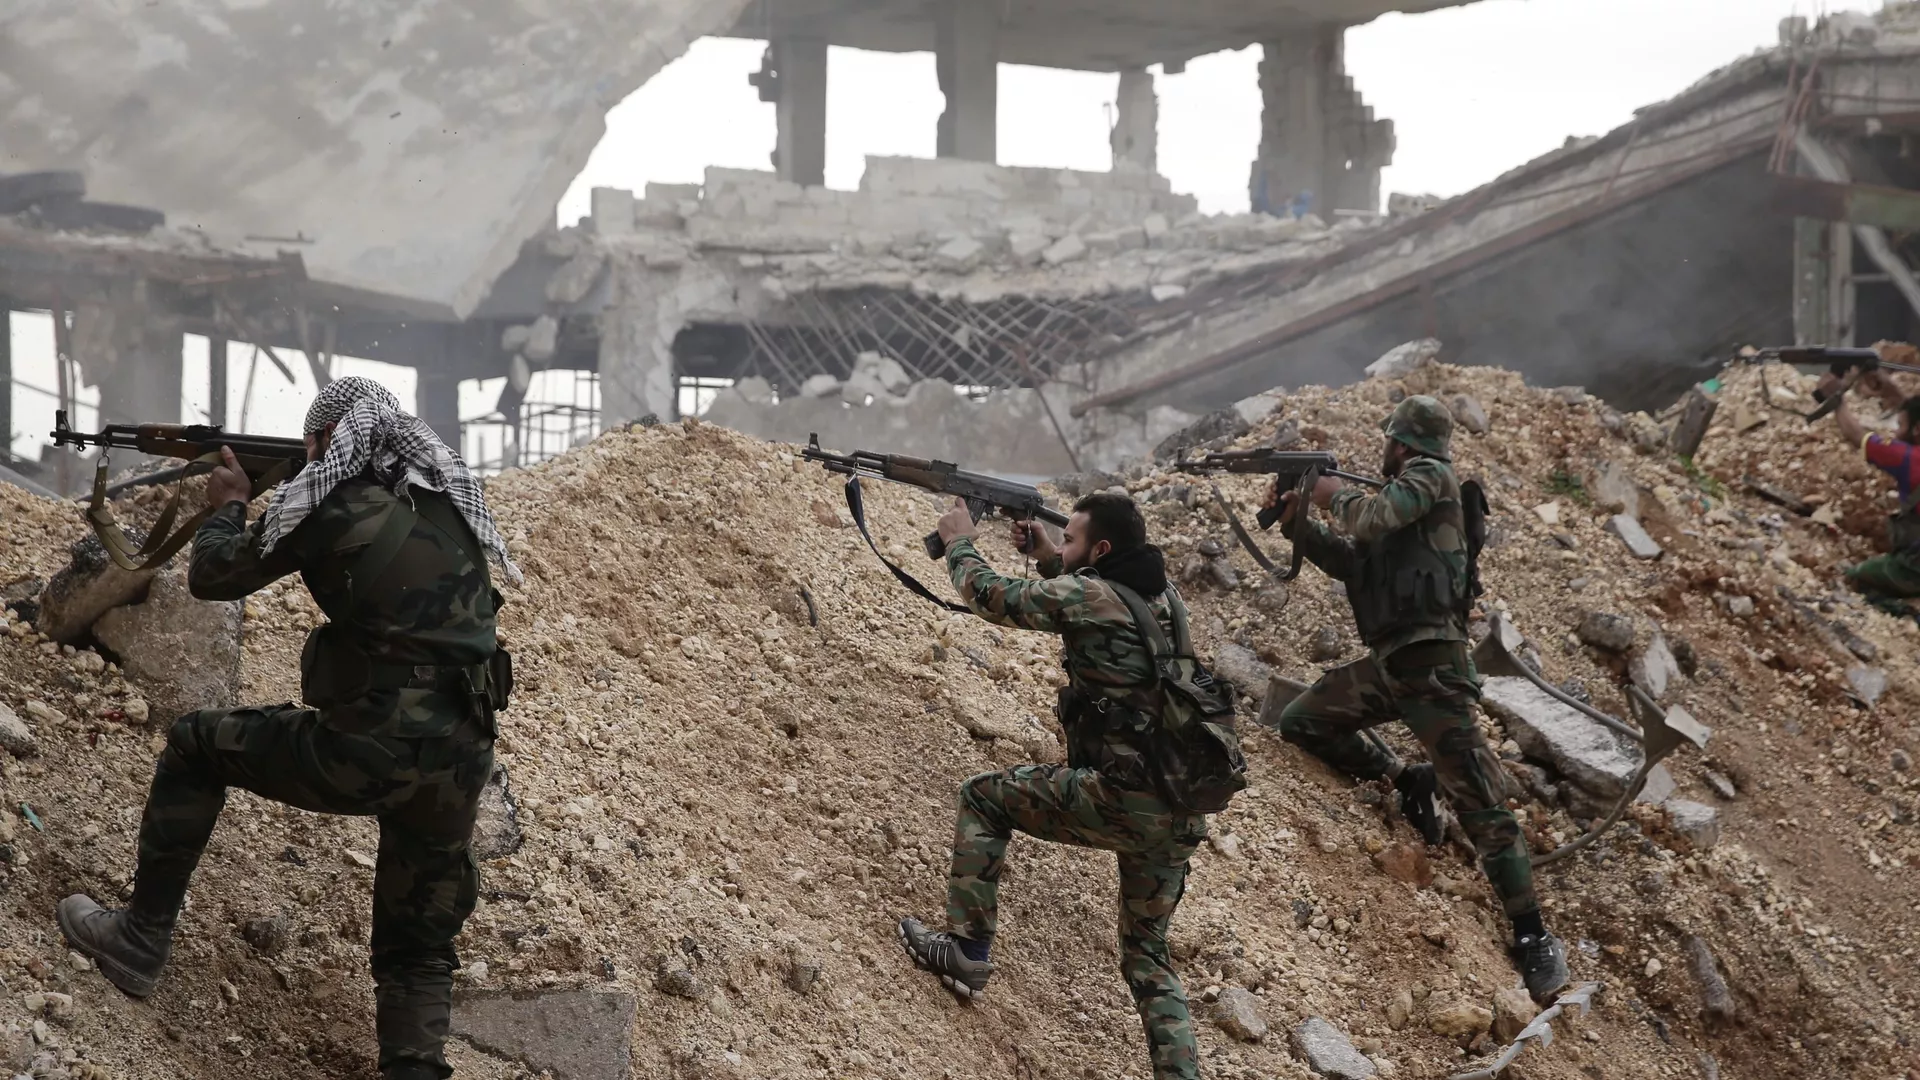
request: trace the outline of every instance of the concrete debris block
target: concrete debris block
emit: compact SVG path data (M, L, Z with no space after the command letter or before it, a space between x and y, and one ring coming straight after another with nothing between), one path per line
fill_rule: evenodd
M1282 392L1276 389L1262 392L1236 401L1231 408L1251 426L1266 418L1285 405L1286 395Z
M99 539L90 533L70 546L70 563L51 578L39 598L39 617L34 627L60 644L72 644L82 640L91 630L96 620L108 610L139 600L159 568L126 572L113 563ZM137 529L127 528L128 537L138 543L146 539Z
M986 249L982 243L970 236L961 235L950 239L935 251L935 258L944 268L958 272L963 272L973 269L979 262Z
M1492 1011L1480 1005L1465 1000L1431 1006L1427 1018L1429 1029L1442 1037L1459 1040L1469 1040L1489 1031L1494 1018Z
M774 400L772 383L760 376L747 376L736 381L730 389L733 394L746 401L758 405L772 405Z
M1711 729L1702 724L1683 708L1676 706L1667 710L1663 718L1666 726L1677 734L1691 742L1699 749L1704 750L1711 736Z
M523 843L523 834L517 816L517 802L510 785L506 765L496 764L480 796L477 816L470 845L474 858L483 861L504 858L517 852Z
M1188 290L1184 285L1168 283L1161 283L1150 286L1149 293L1154 302L1165 302L1185 296Z
M1649 560L1659 558L1664 550L1647 533L1635 518L1622 514L1616 514L1607 522L1606 529L1620 538L1635 559Z
M1214 653L1213 674L1232 684L1242 695L1257 704L1264 699L1273 670L1248 648L1230 642L1220 645Z
M1662 700L1670 687L1682 677L1679 664L1662 632L1656 631L1646 647L1637 654L1629 664L1629 676L1632 682L1656 702Z
M808 377L800 387L800 396L807 398L821 398L833 395L840 389L840 380L829 374L821 373Z
M0 606L13 611L18 618L29 623L37 623L39 616L39 598L46 586L45 579L35 576L27 576L15 580L0 589Z
M600 278L607 261L606 252L596 248L591 248L576 255L554 272L545 286L545 296L550 303L571 306L581 302Z
M1053 243L1052 239L1043 233L1033 232L1013 232L1008 235L1007 241L1008 251L1014 262L1023 265L1032 265L1040 260Z
M1394 843L1388 845L1372 856L1374 863L1383 873L1397 881L1423 888L1431 884L1434 878L1434 872L1424 846L1405 843Z
M1358 1051L1345 1034L1323 1018L1314 1017L1292 1028L1290 1035L1291 1047L1296 1057L1315 1073L1333 1080L1370 1080L1378 1071L1372 1061Z
M1688 800L1674 799L1666 803L1674 834L1683 840L1691 851L1700 852L1709 850L1716 846L1720 838L1720 827L1716 808Z
M1389 218L1404 219L1424 214L1445 202L1444 198L1431 194L1414 194L1394 192L1389 194L1387 205Z
M1582 643L1614 653L1623 653L1632 647L1636 634L1635 626L1631 617L1604 612L1594 611L1586 614L1576 629L1576 635Z
M1634 802L1657 806L1668 802L1677 791L1677 784L1665 764L1657 764L1650 770L1645 784L1640 794L1635 798Z
M1875 705L1885 693L1889 684L1888 675L1885 670L1877 667L1855 666L1846 672L1847 683L1853 696L1860 702L1869 708Z
M1258 1042L1263 1040L1268 1032L1268 1025L1262 1014L1261 999L1242 987L1234 986L1224 990L1214 1008L1213 1021L1235 1039L1246 1042Z
M1698 935L1691 935L1686 942L1689 966L1699 987L1705 1013L1710 1019L1723 1022L1735 1019L1737 1008L1726 982L1720 973L1717 959L1705 939Z
M1551 526L1560 524L1560 505L1558 500L1551 500L1532 508L1534 514L1544 523Z
M631 190L603 187L595 187L590 190L590 212L594 230L599 236L606 237L628 235L634 231L636 198Z
M1489 713L1502 721L1528 757L1551 764L1564 778L1602 798L1617 798L1623 793L1639 766L1638 746L1576 710L1556 700L1522 677L1496 676L1485 679L1482 702Z
M531 329L530 325L513 325L503 330L500 341L501 349L505 352L512 354L521 353L525 348L530 337Z
M789 963L785 980L788 987L796 993L804 996L812 993L819 985L823 972L822 965L816 961L796 957Z
M1142 230L1149 244L1155 244L1168 235L1171 230L1171 226L1165 214L1155 213L1147 216L1142 223Z
M272 916L249 920L243 925L241 933L244 940L261 956L271 957L282 951L290 940L292 925L290 918L283 912Z
M559 327L558 321L551 315L542 315L531 325L527 342L522 354L532 363L543 364L552 359L556 353Z
M876 399L893 399L913 384L911 377L897 360L875 352L865 352L857 357L847 380L840 388L840 397L845 403L858 407L866 405L870 397Z
M1749 618L1755 615L1757 610L1756 604L1752 596L1740 595L1724 597L1725 609L1730 616L1737 618Z
M0 748L20 757L31 756L38 752L37 740L32 730L9 706L0 702Z
M1586 479L1585 485L1591 498L1602 508L1612 513L1623 514L1637 519L1639 511L1639 489L1630 472L1617 462L1605 461Z
M1403 988L1390 999L1384 1010L1389 1028L1394 1031L1399 1031L1405 1028L1413 1013L1414 1003L1411 991Z
M1644 412L1636 412L1629 415L1626 420L1628 435L1638 452L1645 454L1652 455L1661 453L1666 448L1668 440L1668 429L1653 418Z
M1463 394L1454 396L1449 406L1458 425L1472 434L1486 434L1490 429L1490 421L1484 406L1473 396Z
M1206 414L1196 421L1164 438L1153 450L1154 461L1169 462L1179 459L1189 451L1217 441L1227 442L1245 435L1252 427L1234 408L1225 408Z
M1496 992L1494 999L1494 1017L1492 1031L1495 1039L1502 1043L1511 1043L1541 1011L1524 989L1518 986L1508 986Z
M1046 248L1042 255L1042 259L1048 266L1058 266L1081 259L1088 253L1088 245L1077 235L1068 235Z
M1723 800L1732 801L1738 798L1738 788L1730 778L1718 772L1709 770L1703 773L1702 779L1713 793Z
M696 1001L706 999L713 990L706 981L686 967L673 960L663 961L657 970L654 985L657 990L670 996Z
M1697 386L1689 391L1685 399L1682 415L1676 423L1671 438L1671 450L1680 457L1691 459L1697 452L1706 434L1718 406L1718 402Z
M1390 350L1366 368L1365 373L1368 378L1401 378L1437 359L1444 347L1438 339L1427 338L1405 343Z
M1328 664L1339 660L1344 652L1344 643L1338 628L1330 624L1321 626L1310 639L1309 656L1310 661L1316 664Z
M629 1080L632 1076L632 1033L637 1005L633 995L576 990L558 990L542 992L501 992L475 991L458 994L454 997L450 1032L483 1052L514 1061L534 1071L548 1070L558 1080Z
M177 558L152 580L144 602L113 608L96 620L91 631L100 644L117 655L128 679L138 685L151 711L167 722L190 711L234 707L239 699L244 604L237 602L208 602L193 598L188 589L186 560Z

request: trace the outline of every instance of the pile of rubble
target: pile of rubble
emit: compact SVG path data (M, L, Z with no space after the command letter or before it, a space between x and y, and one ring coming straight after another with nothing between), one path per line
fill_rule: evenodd
M998 974L982 1006L964 1007L899 957L892 920L941 911L953 789L968 774L1063 753L1049 711L1058 672L1054 641L942 612L902 591L865 550L832 479L785 448L691 421L609 434L548 464L496 479L488 490L527 582L509 591L502 626L520 671L482 831L482 902L462 938L456 1057L461 1076L900 1077L1147 1075L1137 1020L1113 965L1111 857L1017 841L1009 859ZM1918 1005L1901 956L1915 941L1914 626L1866 608L1836 587L1833 567L1872 546L1845 531L1855 496L1882 504L1864 473L1855 493L1830 434L1769 416L1766 431L1739 429L1755 372L1729 372L1715 418L1690 466L1672 456L1660 417L1621 417L1580 392L1531 389L1506 373L1415 364L1354 387L1264 397L1192 437L1204 444L1327 447L1359 469L1379 454L1378 418L1408 391L1441 394L1463 417L1459 464L1485 481L1496 509L1478 633L1506 621L1526 638L1512 649L1567 695L1620 716L1633 683L1712 730L1705 754L1685 749L1613 834L1542 875L1550 922L1570 941L1576 977L1603 983L1593 1015L1560 1021L1572 1036L1526 1054L1511 1076L1830 1075L1920 1067L1902 1041ZM1502 952L1504 928L1460 845L1424 849L1375 787L1346 784L1251 723L1276 687L1360 654L1337 587L1311 569L1289 586L1267 580L1236 547L1203 482L1144 463L1124 475L1070 477L1059 493L1120 485L1139 496L1195 607L1202 650L1249 692L1252 787L1214 822L1171 933L1211 1077L1447 1076L1494 1052L1533 1017ZM372 1058L366 910L373 823L308 815L235 793L196 880L168 977L148 1004L132 1005L67 955L49 915L65 891L121 896L162 720L163 673L128 677L112 647L62 646L16 602L0 650L12 723L0 716L0 980L0 1067L41 1077L255 1076L273 1080L358 1074ZM1537 849L1572 839L1618 790L1631 745L1596 763L1568 744L1586 717L1490 692L1486 728L1507 761ZM295 579L245 601L240 698L281 701L294 688L300 637L321 617ZM0 487L0 576L54 578L82 529L76 513ZM866 501L879 546L910 566L941 506L916 491L874 484ZM1822 478L1838 524L1780 511L1737 485L1764 462L1781 475ZM1244 513L1258 498L1252 477L1220 484ZM104 705L134 695L155 702L148 723ZM1002 535L983 547L1003 567L1021 565ZM1880 672L1876 694L1850 676L1861 666ZM1661 551L1635 553L1629 520Z

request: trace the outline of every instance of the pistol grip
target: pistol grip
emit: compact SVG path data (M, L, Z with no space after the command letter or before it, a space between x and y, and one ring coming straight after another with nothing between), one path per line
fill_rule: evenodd
M946 551L946 545L937 530L926 535L923 539L923 543L930 559L937 560L944 558Z

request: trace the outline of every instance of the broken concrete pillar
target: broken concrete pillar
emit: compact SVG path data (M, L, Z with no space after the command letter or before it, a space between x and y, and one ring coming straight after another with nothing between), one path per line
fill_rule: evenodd
M1264 105L1259 153L1253 167L1250 194L1254 211L1277 214L1315 213L1328 220L1337 209L1378 211L1380 198L1380 172L1391 160L1395 143L1391 121L1375 119L1344 71L1344 27L1329 24L1265 44L1258 76Z
M85 386L100 388L100 418L102 423L179 422L183 382L183 333L180 322L171 314L157 309L150 299L144 279L125 287L115 287L111 298L105 302L80 303L74 311L71 348Z
M1151 72L1141 68L1130 68L1120 72L1116 105L1116 121L1110 135L1113 171L1154 173L1157 168L1157 131L1158 107L1154 78Z
M807 186L823 186L826 158L828 47L824 40L812 39L776 40L772 46L775 68L778 73L778 91L776 99L777 137L775 156L776 170L780 179Z
M113 608L134 602L144 594L158 569L127 571L112 562L98 538L90 534L70 546L70 562L47 582L39 597L34 629L65 645L83 640L99 617ZM133 541L144 542L144 537L135 529L126 530Z
M100 644L117 655L122 668L148 701L152 717L165 722L194 710L232 707L238 704L243 606L240 602L211 602L194 599L188 590L186 560L177 558L151 581L144 602L110 608L93 623L92 632Z
M454 997L450 1031L480 1051L513 1061L536 1071L546 1070L560 1080L628 1080L632 1075L632 1032L637 1006L633 995L582 990L556 990L539 992L471 992Z
M946 99L946 108L938 121L937 155L993 163L997 154L997 71L1001 5L973 0L939 0L936 6L937 49L935 66L940 88Z

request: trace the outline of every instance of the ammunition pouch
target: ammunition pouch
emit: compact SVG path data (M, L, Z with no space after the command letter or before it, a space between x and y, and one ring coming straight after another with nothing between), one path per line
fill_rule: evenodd
M302 698L309 705L324 712L356 701L377 690L414 690L443 693L468 699L474 710L492 726L493 714L507 708L513 685L511 654L501 647L485 662L473 665L399 664L374 660L357 642L330 623L310 631L301 656Z
M1363 641L1370 643L1408 627L1445 626L1461 618L1470 601L1470 583L1439 554L1425 534L1423 523L1417 522L1379 539L1364 552L1361 570L1349 593L1357 630Z

